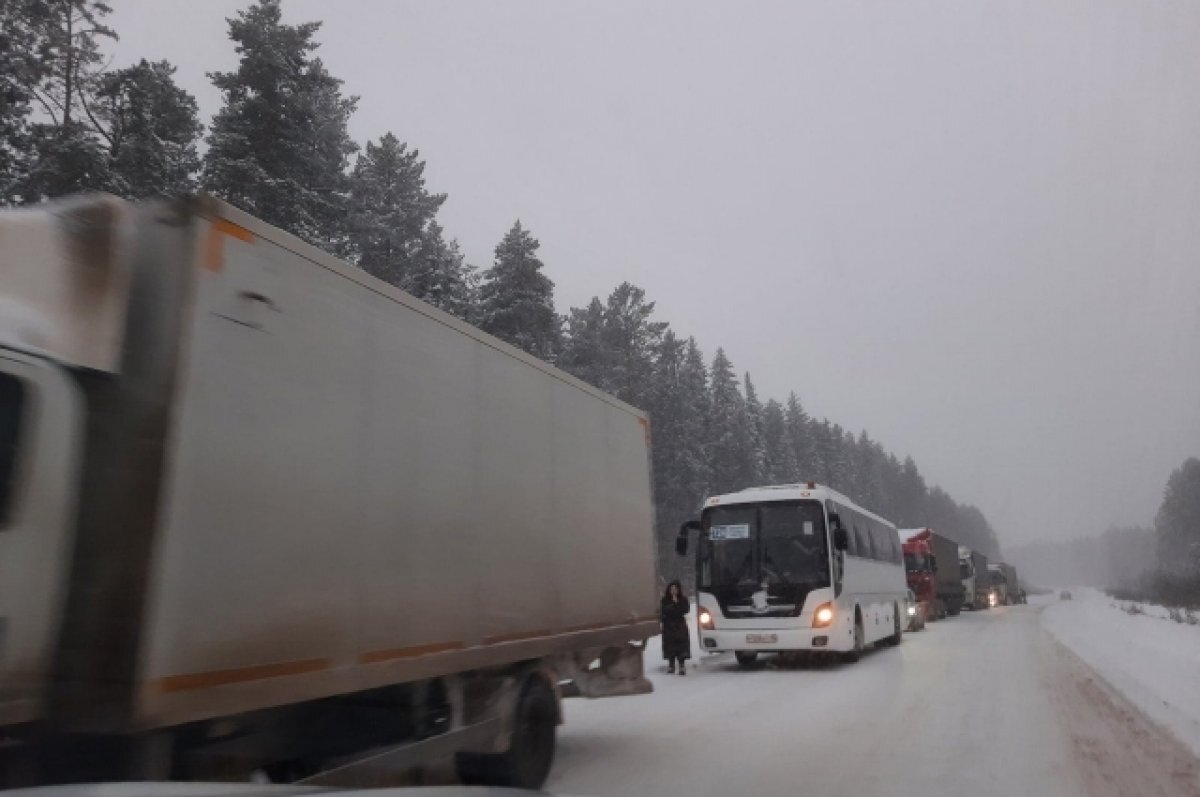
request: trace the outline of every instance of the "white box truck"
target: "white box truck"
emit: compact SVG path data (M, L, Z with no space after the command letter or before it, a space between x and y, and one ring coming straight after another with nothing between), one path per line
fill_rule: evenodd
M651 689L641 670L644 642L658 631L648 424L645 414L213 198L136 204L96 195L0 215L0 758L6 785L66 780L242 778L265 773L273 779L333 783L454 757L464 779L537 788L550 769L562 695L640 694Z

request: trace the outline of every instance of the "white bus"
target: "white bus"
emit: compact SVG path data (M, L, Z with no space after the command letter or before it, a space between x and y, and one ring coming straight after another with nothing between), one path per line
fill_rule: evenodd
M716 652L733 650L740 664L750 666L761 652L820 651L853 661L872 643L899 644L907 606L904 561L896 527L890 522L854 504L849 498L827 487L811 483L749 488L740 492L710 497L704 502L701 519L684 523L675 546L679 555L687 555L689 532L699 531L696 552L697 625L701 649Z

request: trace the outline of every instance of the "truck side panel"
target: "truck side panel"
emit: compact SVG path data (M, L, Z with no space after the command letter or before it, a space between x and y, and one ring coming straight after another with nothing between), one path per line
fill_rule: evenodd
M578 646L643 638L655 631L654 560L645 417L420 303L289 238L237 216L217 260L202 255L172 437L173 444L142 657L136 727L155 727L563 651Z
M947 602L950 613L957 613L962 600L963 588L959 574L958 543L935 532L930 535L930 543L938 563L938 571L936 575L938 597Z

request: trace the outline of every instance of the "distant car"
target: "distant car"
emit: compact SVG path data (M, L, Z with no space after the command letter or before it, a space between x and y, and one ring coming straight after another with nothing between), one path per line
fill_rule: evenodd
M912 590L907 590L906 595L906 623L905 630L911 632L925 629L925 618L921 606Z
M1060 600L1071 600L1072 596L1071 592L1066 590L1060 591Z

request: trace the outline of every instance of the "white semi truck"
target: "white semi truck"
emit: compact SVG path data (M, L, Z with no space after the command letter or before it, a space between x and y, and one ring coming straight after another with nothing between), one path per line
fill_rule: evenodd
M991 586L991 578L989 574L987 556L966 546L959 546L960 574L964 590L964 606L972 609L979 610L990 608L993 594Z
M0 759L4 785L110 779L271 779L317 783L357 782L430 762L455 760L464 779L537 788L550 770L562 695L638 694L651 688L642 671L643 643L658 630L647 416L541 362L228 205L209 198L135 204L95 195L0 215Z

